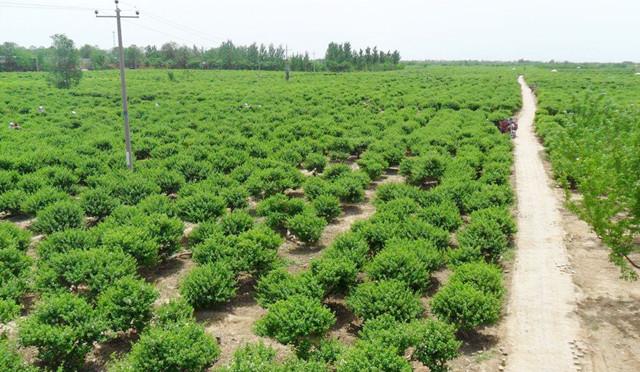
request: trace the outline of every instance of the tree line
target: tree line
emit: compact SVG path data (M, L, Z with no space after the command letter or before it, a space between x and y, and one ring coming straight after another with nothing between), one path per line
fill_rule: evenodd
M389 52L379 51L377 47L369 47L355 51L348 42L342 44L330 43L323 59L311 59L308 53L298 53L288 54L283 46L267 45L254 43L248 46L235 45L232 41L224 41L220 46L207 49L195 46L180 45L174 42L168 42L159 47L152 45L141 47L134 45L125 48L125 63L127 68L213 69L260 70L284 70L288 62L291 71L331 71L335 72L373 70L388 70L398 68L400 60L399 51ZM50 69L55 60L56 48L55 43L48 47L34 47L26 48L11 42L0 43L0 71L33 71ZM72 55L77 57L79 68L95 70L107 69L117 67L118 61L117 48L106 50L88 44L76 49L71 40L64 37L71 42L73 51ZM54 42L57 37L65 35L55 35Z

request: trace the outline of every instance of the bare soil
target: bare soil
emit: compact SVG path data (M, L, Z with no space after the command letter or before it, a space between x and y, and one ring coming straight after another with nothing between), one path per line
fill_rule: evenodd
M640 283L627 281L620 278L620 269L609 261L608 256L610 251L595 234L589 225L565 208L561 208L563 223L566 234L564 239L569 255L569 269L572 273L574 282L577 288L577 311L582 327L583 342L574 346L576 358L580 363L583 371L640 371ZM557 197L562 197L561 189L556 189Z

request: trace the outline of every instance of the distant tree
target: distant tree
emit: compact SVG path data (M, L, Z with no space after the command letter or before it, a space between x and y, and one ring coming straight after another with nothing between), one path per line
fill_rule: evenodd
M75 47L73 41L64 35L60 34L52 36L53 42L52 47L53 51L50 69L50 80L57 88L66 89L78 84L82 76L82 73L79 67L79 52Z
M126 67L134 69L139 67L143 64L144 56L143 50L135 45L131 45L131 46L125 49L125 63Z

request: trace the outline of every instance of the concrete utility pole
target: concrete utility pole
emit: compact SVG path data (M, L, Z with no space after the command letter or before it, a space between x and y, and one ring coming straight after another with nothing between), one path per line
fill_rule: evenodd
M290 75L290 66L288 54L288 46L286 46L285 55L285 77L286 81L289 81Z
M131 146L130 129L129 122L128 103L126 87L125 72L124 51L122 37L121 18L139 18L139 13L137 10L135 16L122 16L121 11L118 5L119 1L115 0L116 8L115 10L116 14L115 16L101 16L97 10L95 12L97 18L116 18L117 22L118 41L119 53L119 60L120 74L123 112L126 152L126 159L127 167L131 170L133 170L133 160Z

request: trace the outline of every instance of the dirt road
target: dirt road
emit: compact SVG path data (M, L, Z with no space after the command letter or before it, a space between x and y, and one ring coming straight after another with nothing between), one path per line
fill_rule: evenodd
M517 249L507 319L507 347L509 352L506 365L506 370L516 372L539 371L578 371L580 363L574 360L576 350L574 345L578 338L580 327L576 312L576 293L570 272L560 209L561 204L553 190L550 180L545 171L542 158L542 148L533 132L533 124L536 108L535 98L522 77L520 77L523 101L523 108L520 114L518 136L515 140L515 164L518 205L518 233L516 239Z

